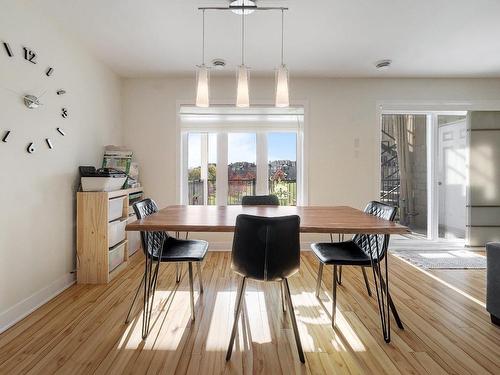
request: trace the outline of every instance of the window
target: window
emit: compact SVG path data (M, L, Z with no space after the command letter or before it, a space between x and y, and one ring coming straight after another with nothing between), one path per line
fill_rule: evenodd
M204 205L204 183L202 177L201 167L202 163L202 151L201 147L202 141L202 134L198 133L190 133L188 136L188 147L189 151L188 158L188 172L189 204L194 205Z
M188 151L187 162L187 172L188 204L193 205L216 205L216 189L217 141L217 134L211 133L206 133L192 132L187 135L187 145Z
M225 107L196 108L182 106L180 112L181 134L181 203L193 205L240 205L243 196L254 195L275 194L282 205L292 205L303 204L302 161L302 140L303 108L256 108L244 109Z
M284 132L282 133L268 133L267 137L268 153L268 167L269 189L269 194L273 194L277 196L280 201L280 205L297 205L297 134L293 132Z
M256 133L228 133L228 186L227 205L237 205L241 204L242 197L248 195L256 195L256 183L257 179L256 168Z

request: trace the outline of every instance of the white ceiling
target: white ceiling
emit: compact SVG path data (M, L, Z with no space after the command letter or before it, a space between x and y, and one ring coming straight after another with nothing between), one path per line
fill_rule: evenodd
M293 76L370 77L487 77L500 76L500 0L300 0L278 1L262 0L257 2L262 6L278 5L290 7L285 16L285 59ZM33 4L42 8L66 30L70 31L116 72L126 77L178 75L191 74L201 58L201 13L196 7L204 5L224 5L229 2L222 0L32 0ZM271 74L280 61L280 13L259 11L247 17L246 63L252 68L252 74ZM219 57L227 60L226 74L234 74L234 67L240 63L240 17L230 12L206 12L206 61ZM389 71L381 72L375 71L374 62L386 58L393 59L393 65Z

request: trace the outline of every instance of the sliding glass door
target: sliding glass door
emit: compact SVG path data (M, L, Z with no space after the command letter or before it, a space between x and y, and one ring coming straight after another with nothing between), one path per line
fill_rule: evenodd
M425 112L407 113L399 111L395 113L386 113L381 115L381 179L380 200L398 208L398 219L400 223L409 227L415 235L423 235L431 239L464 239L466 231L467 150L466 112Z

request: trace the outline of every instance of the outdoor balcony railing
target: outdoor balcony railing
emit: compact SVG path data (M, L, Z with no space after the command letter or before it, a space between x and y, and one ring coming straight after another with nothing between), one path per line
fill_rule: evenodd
M296 205L297 199L297 185L296 180L283 180L279 181L268 181L269 190L269 194L273 194L277 195L281 205ZM241 204L242 197L248 195L256 195L256 179L234 180L228 180L228 192L227 205L237 205ZM204 205L204 184L203 180L190 180L188 183L188 190L189 204L194 205ZM216 184L215 180L208 180L208 205L216 205Z

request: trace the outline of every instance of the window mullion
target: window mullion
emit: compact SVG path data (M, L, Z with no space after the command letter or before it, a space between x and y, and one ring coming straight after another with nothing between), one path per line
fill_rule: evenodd
M181 193L180 200L180 204L189 204L188 189L188 133L182 133L181 136L181 184L180 189Z
M208 133L201 133L201 166L200 177L203 182L203 204L207 206L208 200Z
M216 201L218 206L226 206L228 197L228 137L227 133L223 132L219 132L217 135L217 156L216 179Z
M256 133L256 194L259 195L265 195L269 194L268 189L268 166L267 133L262 131Z

